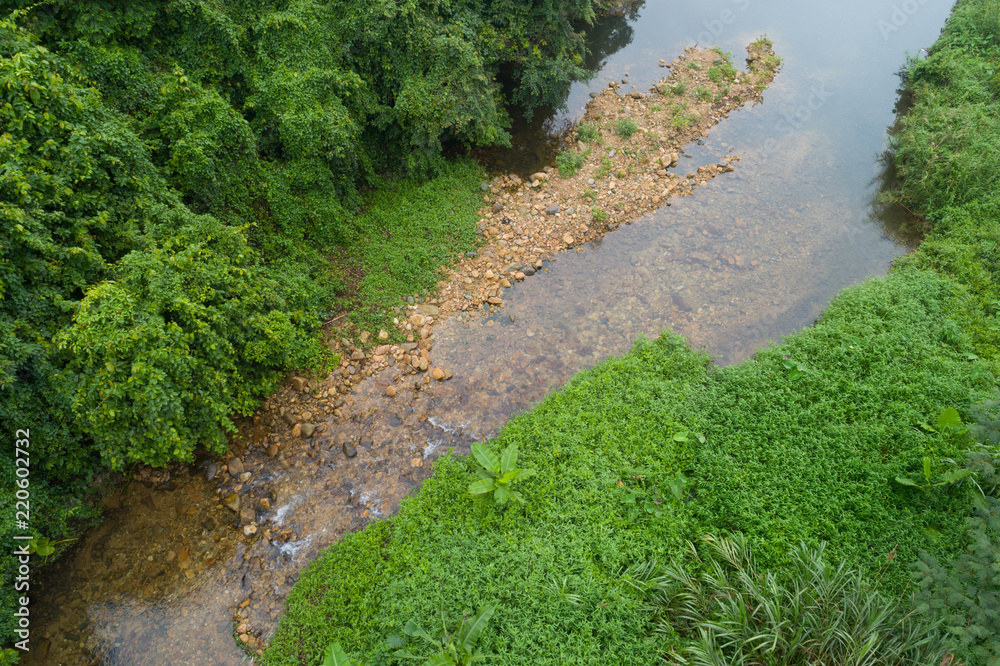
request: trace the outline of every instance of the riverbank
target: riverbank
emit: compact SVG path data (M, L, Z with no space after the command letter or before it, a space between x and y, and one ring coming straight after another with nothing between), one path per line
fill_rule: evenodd
M311 567L293 589L286 617L264 657L265 663L313 662L335 640L353 655L388 663L386 639L414 618L428 626L440 605L454 618L495 602L498 608L478 646L507 663L656 663L662 651L684 645L684 636L652 633L645 598L628 567L642 561L684 561L687 539L699 544L704 534L744 533L765 565L780 569L795 542L828 542L828 556L861 571L885 592L907 601L914 590L910 567L924 550L946 563L967 548L972 499L967 484L946 484L926 493L895 480L919 476L927 458L932 480L963 466L973 441L950 430L941 415L954 408L967 424L995 384L998 358L993 248L1000 231L1000 208L991 189L956 186L951 163L976 165L966 176L978 184L987 178L988 161L971 159L969 135L955 134L952 122L971 129L986 105L996 117L996 94L986 98L993 70L984 65L996 54L982 2L962 2L927 62L910 68L915 104L899 138L900 172L911 175L901 192L933 222L926 242L888 274L840 295L817 324L736 367L717 369L669 334L580 376L531 412L512 421L490 447L496 451L518 444L520 464L539 473L518 486L528 505L499 510L489 500L467 493L475 474L466 458L443 459L417 496L406 501L397 516L350 535ZM939 203L918 192L914 174L937 176L929 191L951 193ZM973 652L975 637L961 654L972 663L987 663ZM976 617L976 609L953 607L958 616ZM680 499L663 490L682 481ZM645 515L643 497L659 508ZM941 590L928 583L924 601ZM923 145L944 147L928 154ZM644 509L633 521L630 509Z

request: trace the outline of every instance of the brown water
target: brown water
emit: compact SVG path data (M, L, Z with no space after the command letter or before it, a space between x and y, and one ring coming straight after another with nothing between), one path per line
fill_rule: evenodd
M359 385L333 417L340 396L308 398L287 388L272 401L310 411L328 430L311 440L294 438L277 412L266 408L244 428L238 447L251 478L246 483L205 481L204 467L171 469L170 478L129 485L107 523L87 536L47 577L44 591L34 600L33 657L50 664L236 664L249 659L232 638L237 629L266 640L302 567L343 534L389 514L430 472L433 460L451 446L464 452L471 442L496 432L512 415L527 409L579 371L630 348L636 339L671 327L728 364L746 357L764 343L812 323L836 290L884 270L916 240L903 235L904 216L872 205L872 198L890 176L879 161L886 127L893 122L894 77L905 52L932 42L950 7L928 3L883 41L877 21L893 11L889 2L822 4L722 0L684 5L662 2L644 8L632 25L633 43L606 59L604 76L621 80L626 70L641 90L664 72L655 63L678 54L689 31L694 36L728 9L737 16L716 39L729 49L767 31L787 64L761 106L734 114L688 153L692 166L711 163L732 149L742 156L738 169L576 252L563 253L543 271L508 290L501 310L442 321L435 328L434 365L453 370L453 380L426 384L413 375L394 399L382 395L399 370L393 367ZM570 118L589 88L577 86L562 117ZM219 502L233 491L241 497L242 518ZM283 440L279 456L265 456L262 443ZM251 521L260 529L248 540L240 529ZM357 446L357 456L349 459L341 451L344 442ZM809 118L785 118L805 106Z

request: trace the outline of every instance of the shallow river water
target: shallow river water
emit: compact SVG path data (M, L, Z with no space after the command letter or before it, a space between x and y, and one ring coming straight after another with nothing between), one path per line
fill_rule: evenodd
M33 608L33 659L52 664L238 664L251 658L235 646L234 632L267 639L303 566L343 534L388 514L429 475L434 458L451 447L464 452L472 441L494 434L513 415L527 409L579 371L628 350L638 338L672 328L725 363L740 361L768 341L811 324L838 289L883 272L917 240L901 211L874 206L873 198L892 176L881 159L898 96L896 70L936 38L951 5L942 1L899 5L883 0L835 3L782 0L721 0L681 3L662 0L641 6L636 17L598 33L624 47L601 58L602 72L588 85L574 85L565 110L535 119L534 131L555 129L580 117L591 92L627 78L620 91L645 90L665 74L657 60L671 60L696 41L742 54L746 44L766 32L785 64L761 105L734 113L699 144L689 146L678 170L712 163L732 151L741 157L736 170L578 250L563 253L534 276L507 291L502 309L490 316L475 314L443 320L435 327L434 365L452 370L455 378L387 398L382 394L399 370L391 367L363 383L345 399L340 420L332 417L333 400L310 407L328 427L320 437L285 442L280 456L266 457L258 443L287 426L266 415L245 432L244 466L254 474L238 491L262 531L247 541L201 465L155 483L134 483L113 499L110 520L89 535L49 574ZM523 173L547 158L547 143L532 137L530 126L519 137L504 166ZM348 459L341 450L344 442L357 446L358 456Z

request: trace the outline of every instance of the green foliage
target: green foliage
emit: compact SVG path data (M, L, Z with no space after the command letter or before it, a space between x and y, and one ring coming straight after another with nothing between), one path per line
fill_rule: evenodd
M496 605L488 604L471 618L463 618L451 633L448 629L448 619L443 607L440 611L441 634L436 637L431 636L416 620L410 619L403 629L403 633L410 638L418 638L428 644L433 653L427 657L417 656L404 649L395 650L394 656L403 659L423 661L423 666L467 666L473 663L487 661L487 656L475 649L479 637L496 611Z
M483 176L482 169L470 161L457 161L444 167L440 176L424 183L411 179L380 180L379 186L364 198L364 211L352 221L343 250L350 256L361 257L360 269L363 275L354 295L354 319L375 326L388 325L392 310L406 296L431 293L440 277L441 268L450 264L458 254L473 249L480 195L479 184Z
M721 664L858 664L941 664L948 650L941 636L940 623L922 621L915 613L906 613L896 601L881 594L860 572L842 564L835 566L826 560L824 543L811 547L801 543L789 554L789 567L769 572L759 565L745 536L736 535L730 539L707 538L708 552L701 559L692 545L697 571L693 572L680 565L669 565L653 587L651 606L657 616L660 631L682 636L684 645L667 653L671 663L711 666Z
M469 485L469 492L473 495L479 495L492 492L497 506L503 506L511 499L525 505L525 501L521 493L510 489L512 485L537 474L536 470L517 468L518 449L515 443L505 448L498 460L495 454L486 447L485 443L473 443L472 448L472 453L479 466L476 471L480 479Z
M630 118L625 117L618 120L615 127L616 134L625 139L632 137L638 129L638 125Z
M960 556L946 565L942 564L932 555L923 552L914 567L914 576L919 586L915 599L917 612L934 618L944 623L950 636L959 643L960 655L971 664L989 664L1000 658L1000 503L994 496L975 500L975 514L967 520L969 534L968 545Z
M322 666L366 666L367 662L353 660L346 654L339 643L334 643L328 647Z
M72 324L56 337L57 345L71 354L67 370L73 389L73 409L84 430L96 443L105 465L119 470L137 460L161 466L174 459L191 460L198 444L218 453L226 448L226 432L235 429L229 417L234 413L250 414L258 396L277 384L286 369L311 365L322 350L313 332L318 328L319 314L309 306L317 289L306 277L286 274L281 281L260 265L238 229L226 227L213 218L164 208L151 212L161 220L149 229L150 250L131 252L116 265L117 278L93 286L84 297Z
M577 128L577 138L581 141L588 143L596 139L599 135L598 129L595 123L589 122L581 122Z
M687 89L687 83L682 81L670 87L671 92L676 96L682 96L686 93Z
M567 149L560 152L556 158L556 166L563 178L568 178L575 174L584 164L587 156L587 152L578 152L571 149Z
M694 91L695 96L702 101L710 101L713 95L711 90L707 88L703 87L697 87Z

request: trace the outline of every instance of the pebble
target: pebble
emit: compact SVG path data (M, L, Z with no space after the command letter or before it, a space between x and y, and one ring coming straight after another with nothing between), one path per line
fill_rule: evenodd
M560 205L551 205L546 208L546 215L554 215L560 212Z
M228 470L231 475L236 476L244 472L243 462L238 458L232 458L228 463Z
M214 462L210 462L206 468L205 473L205 477L208 482L214 479L218 472L218 467Z
M234 493L232 493L223 500L223 505L235 513L238 513L240 508L240 499L238 495Z
M396 396L397 392L397 391L396 387L392 386L390 386L386 388L385 393L386 396L391 398Z
M350 443L344 443L342 448L344 453L347 458L352 458L357 455L357 451L355 447Z
M574 241L574 239L572 235L568 234L564 234L562 237L562 241L567 245L572 245Z

